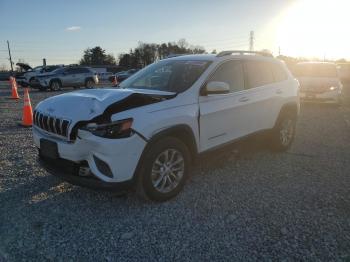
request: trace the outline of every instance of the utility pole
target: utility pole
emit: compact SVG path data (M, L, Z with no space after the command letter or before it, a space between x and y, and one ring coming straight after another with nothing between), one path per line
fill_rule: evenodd
M249 42L249 51L254 51L254 31L250 31Z
M7 42L8 49L9 57L11 68L11 75L13 75L13 66L11 54L9 43L8 39Z
M281 50L280 45L278 49L279 56L281 56Z

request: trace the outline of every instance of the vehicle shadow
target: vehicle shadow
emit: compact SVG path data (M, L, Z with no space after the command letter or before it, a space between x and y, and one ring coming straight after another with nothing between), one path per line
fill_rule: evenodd
M264 134L255 135L238 141L225 146L219 149L214 150L203 154L199 156L194 167L196 169L212 169L225 166L229 161L233 161L243 159L251 159L254 155L258 153L265 152L272 153L272 152L268 144L268 138L267 134L263 133Z

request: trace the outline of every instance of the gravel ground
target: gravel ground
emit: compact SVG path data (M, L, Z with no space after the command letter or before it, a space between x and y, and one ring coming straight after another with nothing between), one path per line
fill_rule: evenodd
M350 260L350 108L316 105L303 105L294 145L288 153L274 154L265 149L264 142L260 139L245 141L210 155L203 156L193 172L184 190L177 198L165 203L147 203L140 200L132 192L121 197L112 193L96 192L64 183L41 168L36 162L37 151L32 142L31 130L18 127L21 116L22 101L9 101L9 90L0 88L0 261L40 261L44 260L63 261L75 260L84 261L204 261L212 260L229 261L283 260L287 261L304 260L313 261ZM56 94L51 92L41 93L32 90L31 95L33 106L44 98Z

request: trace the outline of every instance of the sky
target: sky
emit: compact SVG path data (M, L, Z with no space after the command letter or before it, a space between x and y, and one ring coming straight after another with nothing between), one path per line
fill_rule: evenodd
M338 58L343 57L350 58L349 37L343 35L347 21L338 18L344 9L350 7L349 0L194 0L114 0L63 0L57 1L45 0L0 0L0 65L9 65L6 40L9 40L14 63L21 59L33 66L42 64L42 58L46 58L49 64L62 64L77 63L82 56L84 49L98 45L115 56L136 47L138 42L157 43L177 41L184 37L191 45L201 45L209 52L215 50L249 49L249 33L252 29L255 33L254 50L269 49L277 56L279 48L284 55ZM338 30L333 30L335 25Z

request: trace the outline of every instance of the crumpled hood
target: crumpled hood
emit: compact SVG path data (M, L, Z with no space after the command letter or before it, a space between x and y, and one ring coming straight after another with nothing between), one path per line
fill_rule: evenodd
M77 91L63 94L48 98L38 104L35 110L47 115L70 120L74 123L81 121L88 121L100 116L103 114L108 113L110 118L111 114L153 103L150 101L155 98L157 102L163 99L168 99L175 96L177 94L169 92L139 89L138 90L126 89L91 89L89 90Z

